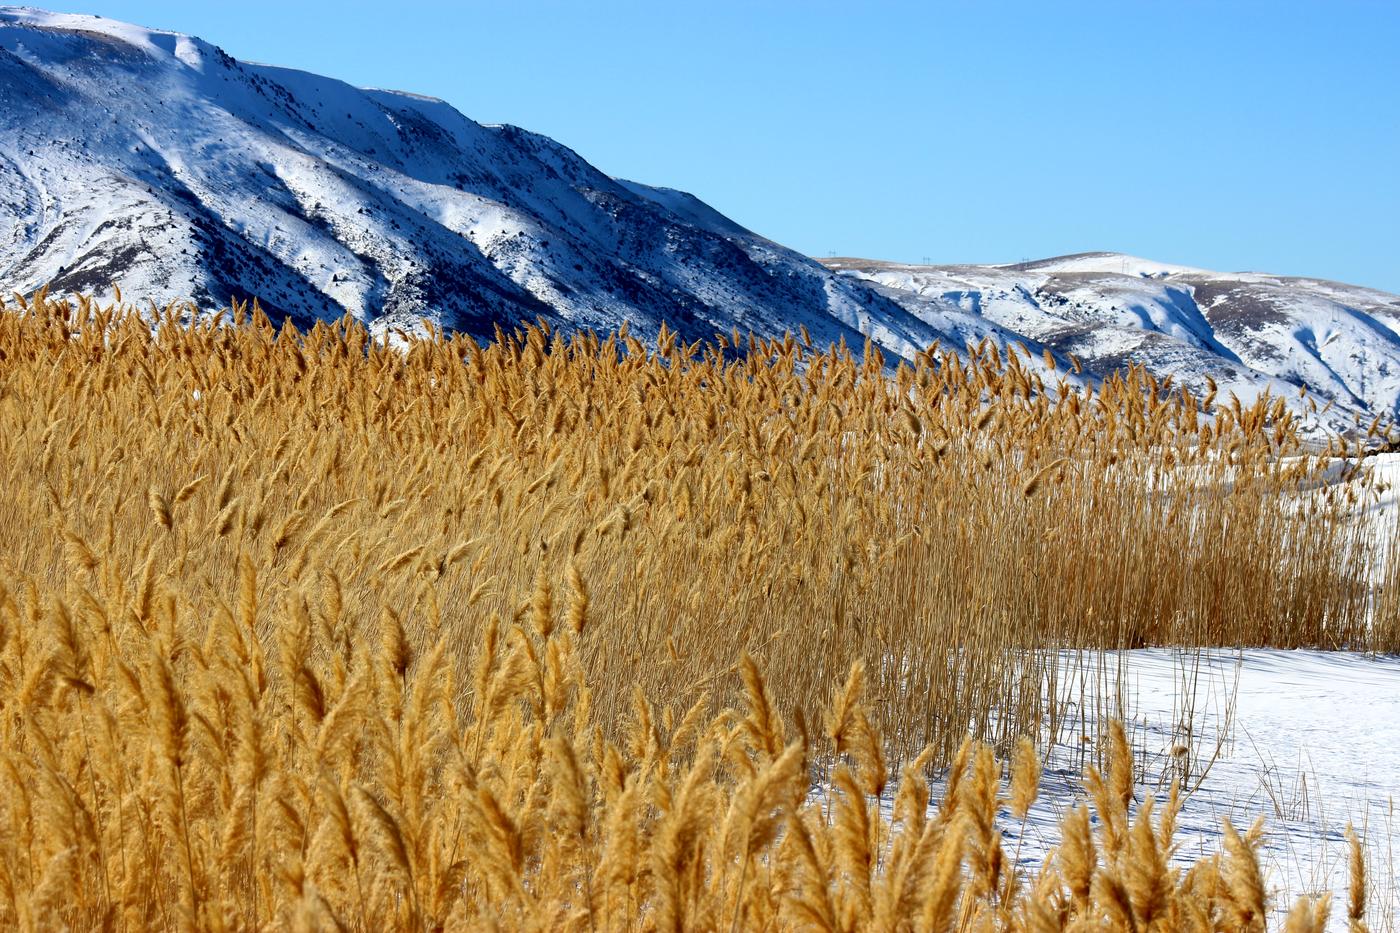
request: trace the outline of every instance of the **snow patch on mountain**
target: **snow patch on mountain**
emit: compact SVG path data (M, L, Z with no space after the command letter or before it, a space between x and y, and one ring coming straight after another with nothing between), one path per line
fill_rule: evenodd
M559 326L614 329L625 320L641 338L656 333L663 321L690 340L735 328L775 336L804 324L818 341L860 344L875 331L898 353L943 337L867 286L747 231L688 194L612 179L554 140L510 126L481 126L439 100L397 91L365 90L295 69L237 61L203 40L102 19L0 7L0 231L0 285L11 291L103 292L117 282L128 296L217 307L232 297L257 296L273 314L302 322L349 313L379 329L412 325L421 315L447 329L490 337L495 327L542 319Z
M623 323L645 340L666 324L688 342L738 330L774 338L805 327L818 347L842 341L858 351L868 338L893 358L908 359L935 342L955 351L988 338L1002 349L1024 345L1037 365L1043 350L1084 360L1090 380L1135 361L1200 391L1208 375L1245 401L1264 391L1294 395L1305 385L1335 428L1400 411L1400 297L1337 283L1250 273L1224 274L1112 253L1090 253L1001 266L911 266L865 260L815 261L751 232L686 192L612 178L552 139L511 126L477 124L440 100L402 91L365 89L291 68L238 61L203 39L93 17L0 6L0 291L109 294L114 283L129 297L158 304L191 300L210 310L237 298L257 297L272 315L303 323L351 314L379 332L418 328L421 320L480 337L529 321L611 332Z
M906 265L862 259L830 259L825 264L844 275L879 286L886 296L926 316L936 309L976 316L1082 361L1090 372L1104 375L1134 360L1199 392L1206 392L1207 376L1217 381L1223 400L1233 391L1245 402L1265 391L1297 400L1304 387L1319 411L1332 403L1325 423L1340 429L1381 414L1387 421L1400 415L1400 296L1322 280L1251 273L1222 273L1108 253L1089 253L1010 265Z

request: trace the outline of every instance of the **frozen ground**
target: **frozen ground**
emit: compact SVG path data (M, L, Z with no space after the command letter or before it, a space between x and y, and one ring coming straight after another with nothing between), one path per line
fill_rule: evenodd
M1123 717L1140 766L1139 793L1164 798L1173 778L1179 777L1189 794L1179 821L1180 856L1186 860L1218 849L1221 820L1226 817L1244 829L1260 814L1266 818L1264 861L1275 906L1283 907L1299 895L1334 891L1334 903L1342 904L1348 880L1344 829L1350 821L1365 840L1372 879L1372 929L1391 929L1400 904L1394 856L1400 835L1393 806L1400 789L1400 657L1305 651L1176 651L1151 649L1113 654L1099 662L1066 654L1061 667L1075 677L1068 726L1049 750L1043 790L1022 841L1022 858L1041 856L1056 837L1055 824L1067 806L1084 796L1078 782L1085 756L1096 746L1100 724L1110 715Z
M1081 779L1087 764L1106 766L1098 758L1110 718L1124 722L1135 757L1135 811L1149 795L1164 805L1173 780L1180 780L1185 800L1177 820L1175 863L1183 867L1221 850L1223 821L1228 818L1242 833L1261 815L1266 828L1260 852L1272 913L1270 930L1282 929L1283 916L1299 896L1332 893L1333 910L1329 930L1346 930L1344 914L1349 882L1346 826L1352 825L1365 845L1368 891L1366 919L1372 932L1400 930L1400 887L1396 859L1400 845L1400 816L1395 809L1400 789L1400 657L1318 651L1190 649L1144 649L1109 653L1065 652L1060 656L1056 738L1041 748L1044 766L1039 795L1024 824L1002 811L1003 851L1016 854L1024 871L1033 875L1059 841L1059 821L1072 806L1090 801ZM933 781L931 808L943 802L945 775ZM880 803L889 820L895 789L889 788Z
M1179 865L1221 850L1222 821L1228 817L1241 832L1262 815L1267 823L1261 855L1275 916L1270 929L1282 929L1282 914L1301 895L1333 894L1332 929L1342 930L1348 882L1346 826L1353 825L1367 849L1369 927L1374 931L1400 930L1400 816L1395 809L1400 790L1400 656L1349 652L1156 648L1108 653L1063 652L1059 660L1060 681L1053 691L1059 702L1048 728L1055 738L1042 752L1045 762L1041 793L1024 827L1004 814L1005 845L1030 872L1036 869L1059 839L1058 823L1068 808L1088 798L1080 780L1086 763L1095 763L1108 720L1123 720L1137 760L1137 803L1152 795L1162 804L1175 778L1186 794L1176 836ZM1365 504L1357 516L1379 544L1392 541L1400 515L1400 453L1367 458L1366 467L1386 489ZM1378 559L1371 581L1380 586L1384 568ZM933 805L942 800L942 778L934 785Z
M1097 745L1102 724L1111 716L1124 720L1139 762L1139 793L1164 798L1174 777L1190 792L1179 821L1179 857L1185 860L1219 849L1222 818L1244 829L1259 815L1266 817L1264 860L1275 908L1283 908L1300 895L1333 891L1334 905L1341 906L1348 882L1344 829L1351 822L1366 843L1370 881L1369 919L1373 930L1395 930L1400 912L1400 884L1396 876L1400 821L1394 807L1400 792L1400 657L1317 651L1144 649L1097 656L1066 653L1060 663L1066 682L1058 692L1068 701L1055 742L1049 749L1043 790L1021 843L1022 858L1039 858L1056 837L1055 825L1065 808L1084 796L1078 780L1086 757ZM1389 545L1400 518L1400 454L1384 454L1364 461L1382 490L1357 515L1379 546ZM1384 581L1383 551L1371 577L1376 586ZM1345 928L1334 915L1334 928Z

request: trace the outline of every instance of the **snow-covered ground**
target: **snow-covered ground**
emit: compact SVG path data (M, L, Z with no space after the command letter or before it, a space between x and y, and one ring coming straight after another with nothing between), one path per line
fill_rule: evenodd
M1138 793L1164 799L1174 777L1188 794L1179 821L1179 857L1185 861L1219 849L1222 819L1247 828L1258 815L1267 819L1263 856L1275 907L1283 909L1300 895L1333 892L1335 906L1343 904L1349 877L1344 829L1351 823L1365 843L1370 884L1369 918L1372 930L1394 930L1400 913L1400 816L1395 809L1400 792L1400 657L1317 651L1182 649L1144 649L1100 655L1066 652L1059 659L1063 680L1056 691L1066 705L1049 749L1043 790L1020 841L1022 858L1041 858L1056 837L1054 828L1067 806L1084 797L1079 778L1108 718L1123 719L1140 766ZM1379 549L1371 578L1378 587L1385 577L1382 559L1400 520L1400 454L1382 454L1363 461L1378 490L1356 514ZM1339 910L1334 910L1333 929L1344 929Z
M1243 833L1261 815L1265 821L1260 857L1273 916L1269 929L1281 929L1283 916L1299 896L1333 895L1330 930L1344 930L1349 877L1347 827L1351 824L1364 844L1368 877L1367 921L1374 932L1400 930L1400 812L1400 656L1373 656L1350 652L1199 649L1140 649L1107 653L1065 651L1059 658L1059 720L1039 747L1044 761L1040 792L1024 823L1003 810L1000 821L1004 852L1015 855L1024 872L1036 873L1060 840L1059 821L1073 805L1092 802L1082 780L1086 765L1107 766L1097 757L1107 742L1106 726L1112 718L1124 723L1135 758L1134 811L1153 796L1159 816L1174 780L1179 780L1184 801L1177 819L1175 864L1184 868L1200 858L1223 851L1222 824L1227 818ZM946 774L932 780L931 809L942 805ZM890 787L878 803L889 820L896 788ZM814 787L812 800L825 800L827 785Z
M1123 721L1136 759L1136 807L1149 795L1165 804L1173 780L1179 780L1185 801L1177 821L1177 865L1222 851L1222 826L1226 817L1243 832L1261 815L1266 820L1261 859L1275 916L1269 929L1282 929L1282 916L1301 895L1333 894L1332 930L1346 930L1344 911L1349 880L1346 826L1353 826L1366 847L1368 880L1368 924L1372 931L1400 930L1400 692L1400 656L1311 650L1150 648L1115 652L1064 651L1058 656L1058 682L1045 692L1056 699L1040 742L1044 766L1040 795L1024 824L1003 812L1004 850L1016 854L1025 870L1035 872L1059 840L1058 823L1069 808L1090 798L1081 781L1086 764L1098 764L1110 719ZM1356 513L1376 542L1387 547L1400 522L1400 453L1366 457L1365 468L1381 488ZM942 803L944 777L934 779L931 807ZM1382 583L1384 566L1376 565L1370 574L1374 586ZM1340 460L1326 475L1334 483L1342 474ZM889 819L893 788L880 801ZM817 787L813 796L823 799L827 788Z
M1223 818L1245 829L1259 816L1266 818L1263 861L1275 908L1284 910L1300 895L1334 894L1333 929L1345 929L1340 910L1349 883L1345 827L1354 825L1367 850L1370 925L1372 930L1394 930L1400 917L1400 812L1400 656L1348 652L1155 648L1099 654L1067 651L1061 655L1056 693L1062 703L1048 748L1042 793L1024 829L1008 823L1023 860L1040 861L1057 838L1056 827L1066 808L1086 797L1079 778L1101 740L1104 722L1113 717L1124 721L1139 764L1138 800L1149 794L1164 802L1173 778L1188 792L1178 823L1179 861L1220 850ZM1383 558L1400 520L1400 454L1382 454L1363 461L1378 490L1356 514L1379 549L1370 579L1378 587L1384 580Z
M1061 669L1076 676L1071 709L1074 720L1051 746L1042 791L1020 843L1022 859L1041 858L1057 836L1055 827L1065 808L1084 796L1079 779L1085 759L1097 745L1100 726L1109 716L1123 716L1140 767L1139 796L1152 793L1162 802L1174 777L1189 792L1179 820L1179 858L1190 859L1219 849L1222 818L1243 829L1261 815L1267 819L1263 858L1276 908L1288 905L1300 894L1334 893L1334 904L1343 904L1347 885L1347 852L1343 832L1349 822L1363 838L1369 855L1372 929L1391 929L1384 921L1400 913L1395 856L1400 846L1400 815L1394 812L1400 789L1400 657L1331 652L1262 650L1216 651L1146 649L1112 654L1100 660L1066 654Z

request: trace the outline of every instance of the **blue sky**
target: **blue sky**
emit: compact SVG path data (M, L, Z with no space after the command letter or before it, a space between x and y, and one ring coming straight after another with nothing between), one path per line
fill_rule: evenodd
M514 123L555 137L610 174L690 190L741 223L803 252L938 262L1001 262L1102 248L1224 270L1246 269L1327 277L1400 292L1400 2L1069 2L981 3L673 2L401 2L86 0L86 6L55 5L203 36L237 57L300 67L366 86L392 87L442 97L479 121Z

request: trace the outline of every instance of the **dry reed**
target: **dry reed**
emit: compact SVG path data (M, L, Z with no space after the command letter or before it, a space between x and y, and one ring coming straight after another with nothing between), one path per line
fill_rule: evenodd
M38 298L0 309L0 736L0 923L27 928L620 928L1063 929L1098 923L1177 929L1261 920L1253 835L1226 834L1227 853L1183 873L1169 867L1171 811L1130 813L1119 753L1107 778L1088 776L1101 828L1072 810L1056 857L1029 875L1001 850L1000 808L1023 815L1035 791L1033 755L1022 748L1006 791L992 750L1041 729L1056 670L1049 648L1172 644L1373 645L1364 538L1349 517L1365 479L1320 488L1324 458L1305 455L1291 414L1275 401L1214 406L1134 368L1100 386L1047 385L1022 357L986 344L888 370L879 356L755 339L740 360L716 348L524 330L485 346L433 332L392 349L349 320L296 333L240 306L211 319ZM923 768L953 762L942 807L929 814ZM826 803L810 802L812 775L829 775ZM898 775L892 818L879 804Z

